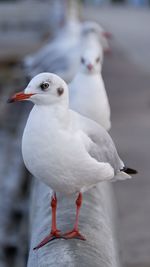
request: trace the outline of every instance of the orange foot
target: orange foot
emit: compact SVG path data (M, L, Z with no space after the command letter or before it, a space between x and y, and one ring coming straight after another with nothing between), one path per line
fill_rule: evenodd
M70 239L74 238L82 240L86 240L86 238L82 235L81 235L79 231L75 229L73 229L73 230L64 234L63 237L66 239Z
M48 236L43 239L35 248L34 246L34 250L38 249L42 247L49 242L55 239L60 238L64 238L63 235L61 235L59 230L58 230L51 232Z

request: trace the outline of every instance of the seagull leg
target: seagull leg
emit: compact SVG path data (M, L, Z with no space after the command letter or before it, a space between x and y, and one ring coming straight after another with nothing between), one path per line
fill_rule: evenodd
M57 203L57 199L56 194L55 192L52 196L51 201L52 215L52 219L51 230L50 234L41 241L34 249L34 250L37 249L41 248L43 246L52 240L58 238L63 238L63 236L61 236L60 231L57 229L56 224L56 215Z
M79 220L79 214L82 203L82 193L80 192L76 200L76 217L74 226L73 230L64 234L63 237L66 239L70 239L75 238L83 240L86 240L84 236L80 234L78 226Z

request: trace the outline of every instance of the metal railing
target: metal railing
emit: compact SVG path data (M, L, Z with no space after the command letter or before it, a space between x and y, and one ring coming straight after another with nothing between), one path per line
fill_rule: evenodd
M111 184L105 182L101 183L96 187L83 194L83 205L81 209L80 222L80 231L86 237L86 241L74 239L70 240L58 239L52 241L43 247L37 250L32 250L50 231L51 220L50 199L50 189L40 182L36 181L33 187L31 207L31 216L30 220L31 224L31 242L28 263L28 267L44 267L49 266L53 267L55 266L60 267L67 266L72 267L72 266L105 267L118 267L120 266L117 246L116 245L115 227L116 223L115 209ZM65 196L58 195L58 204L57 219L58 227L63 232L73 229L72 228L75 217L75 196Z

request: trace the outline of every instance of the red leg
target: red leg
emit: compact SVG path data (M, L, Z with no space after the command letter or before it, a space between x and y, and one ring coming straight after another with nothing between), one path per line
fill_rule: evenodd
M57 229L56 224L56 217L57 201L56 194L55 192L51 199L52 216L52 218L51 230L50 234L41 241L34 249L37 249L43 246L52 240L56 238L60 238L62 237L59 230Z
M78 228L79 218L79 214L82 203L82 193L79 193L78 197L76 201L76 217L74 226L73 230L64 234L63 237L67 239L75 238L83 240L86 240L84 236L81 235Z

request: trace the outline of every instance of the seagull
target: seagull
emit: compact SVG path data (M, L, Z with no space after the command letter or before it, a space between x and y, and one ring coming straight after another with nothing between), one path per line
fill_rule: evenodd
M110 113L110 107L104 83L101 72L103 59L103 55L101 47L100 45L94 46L93 45L90 47L81 54L81 60L79 69L77 73L72 81L69 85L69 96L70 108L87 117L95 121L99 124L103 126L108 132L111 128Z
M22 141L22 154L25 165L32 174L53 189L53 194L51 199L52 219L51 231L48 236L41 241L34 249L37 249L43 246L53 239L62 237L67 239L74 238L85 240L85 238L79 231L78 223L79 219L79 214L82 203L82 193L93 187L98 183L103 181L122 180L132 177L127 172L128 169L124 166L118 155L114 144L107 131L93 121L87 118L82 116L69 108L68 85L58 76L51 73L41 73L34 77L23 92L13 95L8 101L9 103L19 101L28 100L32 101L34 105L28 118L24 131ZM76 204L76 217L75 224L72 231L62 234L57 228L56 222L57 192L64 194L69 194L78 193Z
M40 49L36 52L32 54L25 57L23 61L23 67L25 72L29 78L33 77L37 74L41 72L48 71L54 72L60 75L63 79L68 80L68 76L72 75L72 71L74 73L76 68L77 68L75 64L76 54L78 54L78 48L80 36L80 23L75 15L76 14L71 14L67 20L66 24L58 31L53 40L49 39L46 45L45 45ZM71 69L71 74L68 74L68 69Z
M38 51L33 54L26 56L23 61L23 65L24 71L29 78L31 78L41 72L53 72L57 74L67 82L71 81L75 75L78 69L80 62L80 52L83 46L86 47L90 39L93 39L93 42L98 43L102 46L104 52L109 50L109 45L107 39L109 35L98 23L90 21L85 22L81 23L74 14L69 17L64 27L59 30L53 41L49 40L47 44Z
M109 44L108 39L109 41L112 37L112 34L108 31L107 31L98 23L94 21L86 21L82 23L81 36L83 37L92 36L94 38L98 38L99 42L99 43L102 47L104 53L111 53L110 45Z

